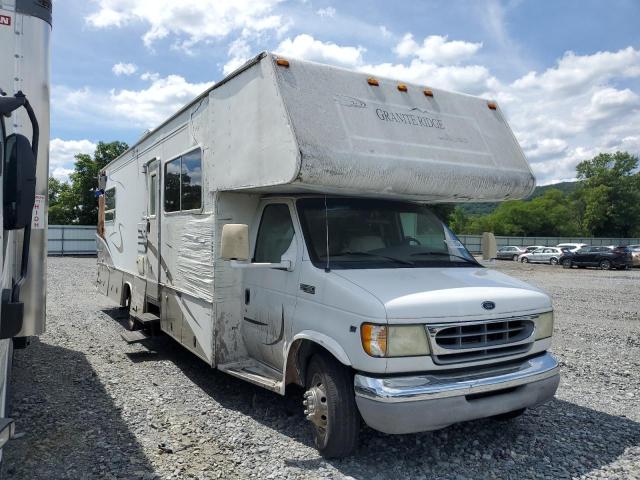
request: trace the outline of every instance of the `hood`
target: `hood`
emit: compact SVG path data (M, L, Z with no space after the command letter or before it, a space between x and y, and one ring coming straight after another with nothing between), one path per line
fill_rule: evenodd
M455 320L461 317L488 318L496 318L506 314L530 313L552 308L550 298L543 292L523 282L493 270L484 268L456 268L415 268L332 270L335 274L344 278L366 290L377 298L385 307L388 319L397 319L401 320L434 318ZM495 303L495 309L487 310L481 305L487 301Z

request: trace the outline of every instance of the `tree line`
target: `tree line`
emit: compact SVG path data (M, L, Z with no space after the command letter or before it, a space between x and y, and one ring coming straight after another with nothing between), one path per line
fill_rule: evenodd
M577 186L573 191L567 192L552 188L546 189L542 195L528 200L509 201L502 203L490 213L482 215L472 215L461 205L455 206L448 217L448 222L453 231L459 234L480 234L484 232L492 232L497 235L515 236L610 237L640 237L640 177L638 157L625 152L602 153L589 160L582 161L576 166Z
M508 201L500 204L489 214L471 214L463 205L445 204L433 206L434 213L447 220L453 231L459 234L479 234L489 230L497 235L520 236L549 236L640 237L640 177L638 157L625 152L601 153L590 160L583 161L576 166L577 187L570 192L548 187L542 195L528 200ZM96 225L98 213L96 195L98 174L108 163L129 148L125 142L114 141L109 143L99 142L93 155L79 154L75 156L76 162L69 184L53 178L49 178L49 224L59 224Z

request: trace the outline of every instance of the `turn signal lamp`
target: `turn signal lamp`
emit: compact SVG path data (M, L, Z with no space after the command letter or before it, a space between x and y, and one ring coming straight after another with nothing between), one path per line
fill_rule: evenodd
M428 355L430 351L426 331L424 325L379 325L366 323L361 325L361 337L363 348L367 354L373 357L396 357L421 356Z
M491 101L487 103L488 107L488 108L492 110L496 110L497 108L497 103L492 101Z
M432 90L427 88L423 90L424 95L428 97L433 97L434 95Z
M283 58L277 58L276 61L277 65L285 67L289 67L289 61Z
M367 79L367 83L370 85L375 86L379 86L379 84L378 80L372 77L370 77Z
M406 84L401 84L403 83L399 84L398 84L397 88L398 90L403 92L407 92L408 89Z
M361 327L361 338L363 347L367 354L374 357L385 357L387 353L387 327L383 325L363 324Z

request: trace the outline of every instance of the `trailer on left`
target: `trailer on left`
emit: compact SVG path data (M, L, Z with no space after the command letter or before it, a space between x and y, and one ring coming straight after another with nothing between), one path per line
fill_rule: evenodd
M52 0L0 0L0 197L2 201L0 212L0 295L0 462L2 457L2 448L13 435L16 426L10 416L9 395L13 349L28 347L30 338L44 333L46 305L47 188L48 178L50 89L50 42L52 15Z

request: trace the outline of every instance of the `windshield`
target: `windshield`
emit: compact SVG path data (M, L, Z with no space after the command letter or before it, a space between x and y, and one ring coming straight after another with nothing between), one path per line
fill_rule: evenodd
M297 200L297 207L310 256L314 265L320 268L346 269L452 267L480 267L478 263L449 229L423 205L400 202L344 198L308 198ZM330 254L327 260L327 248Z

